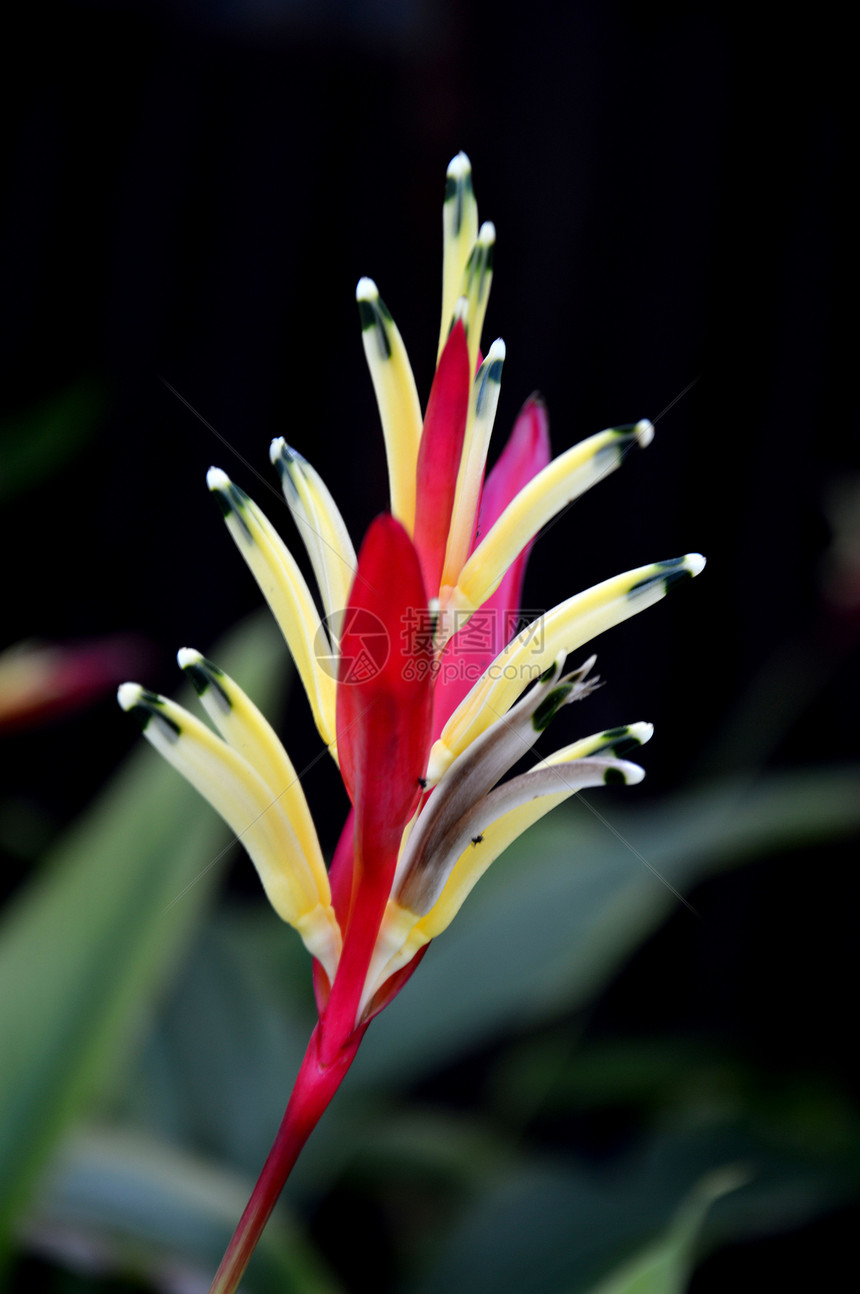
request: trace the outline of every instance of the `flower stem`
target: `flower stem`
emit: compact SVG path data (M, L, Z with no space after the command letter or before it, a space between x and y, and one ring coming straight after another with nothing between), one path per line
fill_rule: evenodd
M312 1034L281 1124L262 1171L226 1251L210 1288L209 1294L234 1294L286 1181L305 1143L339 1087L354 1058L365 1029L356 1030L337 1051L330 1063L323 1064L319 1055L323 1024L318 1024ZM326 1050L330 1056L332 1050L330 1043Z

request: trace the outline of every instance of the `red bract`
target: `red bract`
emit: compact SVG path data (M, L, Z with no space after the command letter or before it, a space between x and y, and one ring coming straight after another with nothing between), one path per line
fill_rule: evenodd
M515 633L518 624L526 567L533 544L531 540L511 566L496 590L481 607L477 625L473 616L467 639L457 633L450 639L439 661L434 696L433 738L438 739L445 724L477 680ZM476 528L469 550L473 551L476 541L496 523L506 508L520 492L550 461L549 427L545 405L539 396L531 396L521 411L505 447L483 485Z
M427 603L415 548L402 526L389 515L374 520L362 546L341 638L341 673L337 695L337 740L342 776L354 808L352 872L341 959L324 1018L324 1038L335 1048L353 1031L371 957L390 892L401 838L421 795L429 748L432 711L432 637L423 621ZM363 677L355 677L355 661L364 661Z
M441 355L429 397L418 454L415 535L415 545L419 555L426 588L435 591L440 585L466 429L471 382L466 334L462 321L457 319Z

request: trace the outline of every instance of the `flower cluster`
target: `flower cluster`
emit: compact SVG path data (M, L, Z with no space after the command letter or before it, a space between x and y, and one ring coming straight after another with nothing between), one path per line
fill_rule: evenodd
M320 1019L272 1155L269 1185L258 1185L257 1225L303 1143L340 1081L371 1018L398 993L432 940L446 929L483 873L512 840L554 806L584 787L640 781L642 769L620 757L650 738L651 725L639 723L586 736L504 780L560 709L592 689L594 657L567 673L564 659L598 634L659 600L676 583L697 574L705 563L697 555L646 565L573 596L521 628L518 613L525 562L536 533L567 504L618 466L631 446L647 446L654 433L648 420L601 431L550 462L546 413L538 397L527 401L492 472L484 472L506 352L500 339L481 354L480 339L492 276L494 228L478 222L469 161L461 152L449 166L443 214L444 244L442 319L436 371L424 414L401 337L372 280L361 279L357 294L364 346L383 428L390 485L390 511L373 521L357 556L340 512L314 467L280 438L270 452L317 581L318 601L288 548L258 506L218 468L207 477L232 536L278 621L307 694L319 733L337 763L353 806L330 868L326 868L299 778L275 732L236 683L194 650L178 653L217 732L171 701L128 683L119 688L120 704L141 718L147 738L210 802L246 846L277 914L297 929L313 957ZM230 1289L250 1251L253 1217L239 1231L214 1289Z

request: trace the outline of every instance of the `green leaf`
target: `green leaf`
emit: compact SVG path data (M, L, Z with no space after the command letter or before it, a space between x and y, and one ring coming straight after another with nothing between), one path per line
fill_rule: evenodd
M530 1158L493 1174L480 1196L461 1210L457 1225L436 1251L433 1264L425 1264L403 1288L411 1294L441 1294L450 1289L487 1289L496 1294L611 1294L667 1294L682 1287L702 1220L713 1202L738 1187L738 1199L750 1190L747 1160L732 1151L752 1149L743 1137L694 1132L660 1134L623 1156L597 1165L567 1161L556 1157ZM659 1279L665 1284L615 1285L610 1281ZM715 1171L713 1164L728 1165Z
M11 1222L25 1203L58 1139L97 1092L104 1090L144 1022L208 902L228 847L224 825L184 782L143 741L102 797L51 853L40 872L5 913L0 929L0 1031L3 1059L0 1075L0 1162L4 1176L0 1196L0 1236L7 1238ZM213 653L263 703L269 700L286 658L267 617L241 629Z
M673 1222L663 1235L593 1288L590 1294L683 1294L692 1270L695 1242L706 1214L712 1202L742 1184L746 1176L734 1169L717 1170L701 1181L682 1206Z
M316 1018L311 987L311 961L296 932L284 926L269 906L221 911L200 930L142 1048L116 1117L150 1128L156 1136L170 1138L217 1157L256 1176L271 1146Z
M101 1267L116 1274L149 1274L155 1289L166 1270L183 1274L187 1286L205 1288L218 1264L252 1188L253 1181L154 1140L125 1130L91 1129L75 1137L57 1163L26 1222L24 1234L37 1244L39 1236L67 1237L76 1248L97 1257ZM282 1203L268 1225L241 1288L249 1294L334 1294L339 1287Z
M676 1208L679 1196L653 1187L647 1198L642 1194L641 1184L633 1174L623 1180L534 1159L497 1176L463 1212L457 1224L434 1256L435 1261L406 1286L410 1294L440 1294L453 1289L493 1290L493 1294L554 1294L575 1290L579 1294L617 1260L618 1254L646 1243Z

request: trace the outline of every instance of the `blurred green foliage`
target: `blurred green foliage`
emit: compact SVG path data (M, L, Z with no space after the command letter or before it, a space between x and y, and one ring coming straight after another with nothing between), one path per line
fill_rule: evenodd
M2 470L0 474L0 502L5 502L20 493L39 484L44 478L63 469L93 437L101 424L107 407L105 389L93 378L82 378L16 416L10 415L0 420L0 446L2 450Z
M375 1286L402 1294L440 1294L453 1288L555 1294L673 1294L685 1289L697 1254L720 1243L805 1222L856 1193L860 1127L849 1101L823 1078L788 1075L778 1084L733 1050L696 1037L590 1039L578 1023L634 953L707 877L778 850L836 838L860 826L856 768L836 768L719 783L649 807L612 806L612 828L576 801L528 833L493 869L405 991L374 1025L347 1082L304 1154L244 1284L249 1294L323 1294L362 1286L372 1260ZM17 1259L8 1269L10 1290L204 1290L266 1154L314 1018L307 957L298 942L264 906L211 904L226 846L221 826L181 780L142 746L92 810L55 849L0 926L0 1027L3 1035L2 1218ZM269 711L285 659L268 622L257 622L214 653ZM608 1112L627 1112L627 1134L606 1153L590 1154L562 1131L568 1121L600 1124ZM481 1115L444 1096L446 1075L470 1073L480 1071Z

